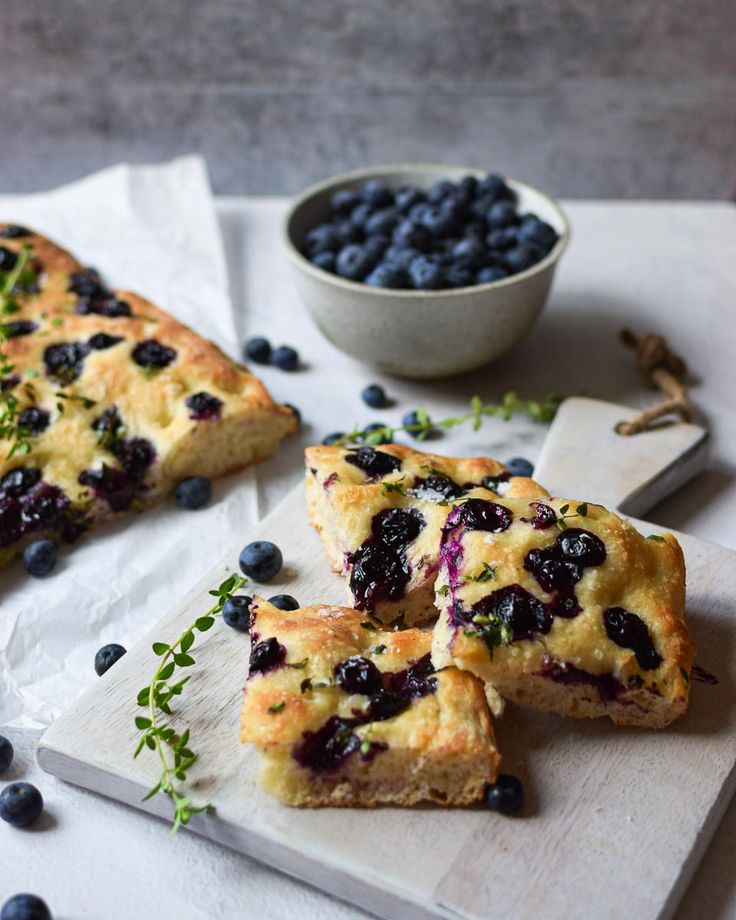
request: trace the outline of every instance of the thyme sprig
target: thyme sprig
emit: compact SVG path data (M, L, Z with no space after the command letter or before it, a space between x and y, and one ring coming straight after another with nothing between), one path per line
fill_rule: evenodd
M27 269L29 262L33 255L31 247L26 245L18 252L15 264L11 270L0 274L0 379L4 380L12 375L15 367L2 348L9 340L8 330L4 323L5 317L18 313L19 307L14 298L18 286L28 274ZM18 419L20 402L14 392L11 384L4 389L0 388L0 439L11 441L6 460L17 454L28 454L31 449L28 431L18 425Z
M180 695L190 676L186 676L173 683L172 678L178 669L191 667L196 661L189 653L196 640L196 632L204 633L213 626L225 603L247 580L233 573L216 588L208 592L218 600L205 614L199 617L172 643L154 642L152 648L160 660L150 682L138 693L137 704L147 710L147 714L135 717L136 728L142 733L134 753L135 758L146 747L157 754L161 764L160 780L145 795L143 802L161 792L170 798L174 807L174 816L171 833L175 834L181 825L187 825L193 815L209 810L210 804L195 804L192 798L181 791L177 784L185 781L189 769L199 757L189 748L189 728L178 734L169 720L162 720L161 715L172 716L171 703L173 698Z
M334 443L340 445L351 443L362 443L375 446L391 440L397 432L409 432L419 440L424 440L442 429L449 429L470 422L474 431L479 430L486 418L497 417L507 422L515 413L524 413L533 421L543 423L550 422L554 417L561 401L561 397L549 393L541 400L522 400L515 391L506 393L500 403L484 403L480 396L473 396L470 402L470 411L457 416L449 417L438 421L432 420L424 407L416 410L417 422L409 425L394 426L388 425L378 428L358 429L346 434Z
M579 516L582 517L586 517L588 512L588 507L587 503L582 503L577 505L575 511L571 513L569 504L563 504L560 508L556 521L556 525L559 530L564 531L567 527L567 521L572 518Z

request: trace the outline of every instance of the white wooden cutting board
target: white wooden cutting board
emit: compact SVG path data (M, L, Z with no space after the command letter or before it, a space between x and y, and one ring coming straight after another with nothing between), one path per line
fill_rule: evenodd
M255 782L257 755L237 742L239 711L247 665L248 638L219 624L198 641L192 678L175 710L180 725L188 725L200 760L190 774L195 797L213 802L215 812L195 818L190 829L296 876L386 918L476 918L546 920L550 918L663 918L671 915L736 785L736 554L680 534L688 566L688 620L699 648L698 663L720 679L716 686L694 683L689 715L661 733L615 728L606 721L585 722L541 715L511 705L496 728L507 771L522 776L529 797L526 816L510 820L481 809L293 810L261 793ZM282 547L286 564L280 580L266 587L264 594L291 593L303 604L345 602L343 580L329 572L320 544L308 524L301 488L295 491L264 521L229 550L222 564L45 733L38 754L42 768L64 779L164 817L171 815L168 800L161 795L142 804L142 795L158 779L154 754L146 752L134 761L136 696L155 668L152 640L172 641L211 604L206 591L236 567L239 548L254 538L268 538ZM630 411L610 404L576 398L565 403L551 429L535 475L555 494L641 512L703 466L707 438L699 427L677 425L625 440L614 433L613 425ZM161 847L173 846L161 824ZM645 533L657 529L640 522Z

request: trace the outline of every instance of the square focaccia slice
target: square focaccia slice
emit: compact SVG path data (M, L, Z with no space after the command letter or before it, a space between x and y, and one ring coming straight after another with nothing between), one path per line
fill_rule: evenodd
M180 480L196 475L212 478L233 472L276 451L280 439L297 427L293 413L273 401L259 380L200 336L157 307L133 293L108 290L98 275L47 239L22 228L0 224L0 280L15 280L14 311L3 325L3 388L6 408L12 400L15 424L4 427L0 442L0 566L8 562L27 543L40 537L70 542L94 524L129 510L138 510L163 498Z
M347 576L352 602L357 609L368 610L386 624L402 616L407 626L422 625L435 619L434 591L441 529L454 500L472 493L485 497L504 495L543 497L548 493L531 479L510 476L502 464L490 458L452 458L420 452L402 445L388 445L379 447L313 447L306 449L306 490L311 521L319 533L334 570Z
M251 608L251 656L241 721L241 741L255 744L262 752L259 781L263 789L287 804L304 807L406 805L429 801L450 805L466 805L481 799L487 784L495 780L500 760L481 681L451 666L436 673L430 659L431 634L420 630L384 631L362 612L342 607L316 606L285 612L256 597Z
M577 717L609 716L616 724L661 728L686 711L693 649L685 622L685 569L682 550L672 534L646 538L624 520L600 506L555 499L532 501L505 498L487 502L475 498L459 503L450 513L443 530L436 600L441 611L433 636L433 660L437 668L453 664L484 679L506 698L539 709Z

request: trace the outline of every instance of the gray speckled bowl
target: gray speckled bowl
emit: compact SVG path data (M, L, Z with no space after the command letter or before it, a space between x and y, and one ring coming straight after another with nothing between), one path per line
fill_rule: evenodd
M459 180L465 174L484 175L483 171L448 166L408 164L348 172L311 187L296 198L283 223L283 238L302 300L323 334L341 350L392 375L411 378L438 378L471 370L502 356L530 330L545 305L557 262L568 244L569 224L558 203L535 188L511 179L506 180L517 194L521 212L531 211L553 226L561 238L546 257L526 271L496 282L451 290L427 291L381 289L343 279L313 265L299 251L307 231L328 217L330 196L337 188L359 188L368 179L378 178L393 189L410 183L426 189L439 179Z

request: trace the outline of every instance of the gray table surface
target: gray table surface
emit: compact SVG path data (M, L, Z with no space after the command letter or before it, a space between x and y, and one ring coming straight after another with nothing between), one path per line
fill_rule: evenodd
M392 420L421 400L436 416L460 410L475 391L491 399L511 388L534 395L549 389L565 394L584 393L635 406L653 399L634 371L631 355L616 344L616 331L625 324L639 331L663 331L689 360L696 382L692 396L706 414L713 433L713 457L706 473L648 514L648 518L736 549L736 467L733 460L736 435L734 294L736 290L736 208L727 204L575 202L568 206L575 234L544 318L525 342L494 366L457 380L419 386L409 382L385 381L398 402ZM41 773L35 763L33 733L9 732L19 752L9 777L37 782L48 804L43 819L29 832L0 826L0 902L15 891L32 890L47 899L57 920L146 918L308 917L323 920L364 916L361 912L241 856L186 833L169 840L165 826L128 808L73 788ZM285 203L280 199L222 199L219 207L241 335L261 333L299 346L308 368L294 377L267 368L262 376L276 397L298 404L306 415L303 434L285 445L275 460L257 469L259 500L265 514L300 476L300 449L335 428L372 419L356 398L361 387L378 376L335 351L308 322L295 295L278 244L278 225ZM676 915L677 919L705 916L718 920L736 917L736 885L732 877L736 848L736 802L727 813ZM536 458L545 430L519 421L506 425L494 422L479 432L457 431L439 447L443 452L487 452L503 458L521 453Z

